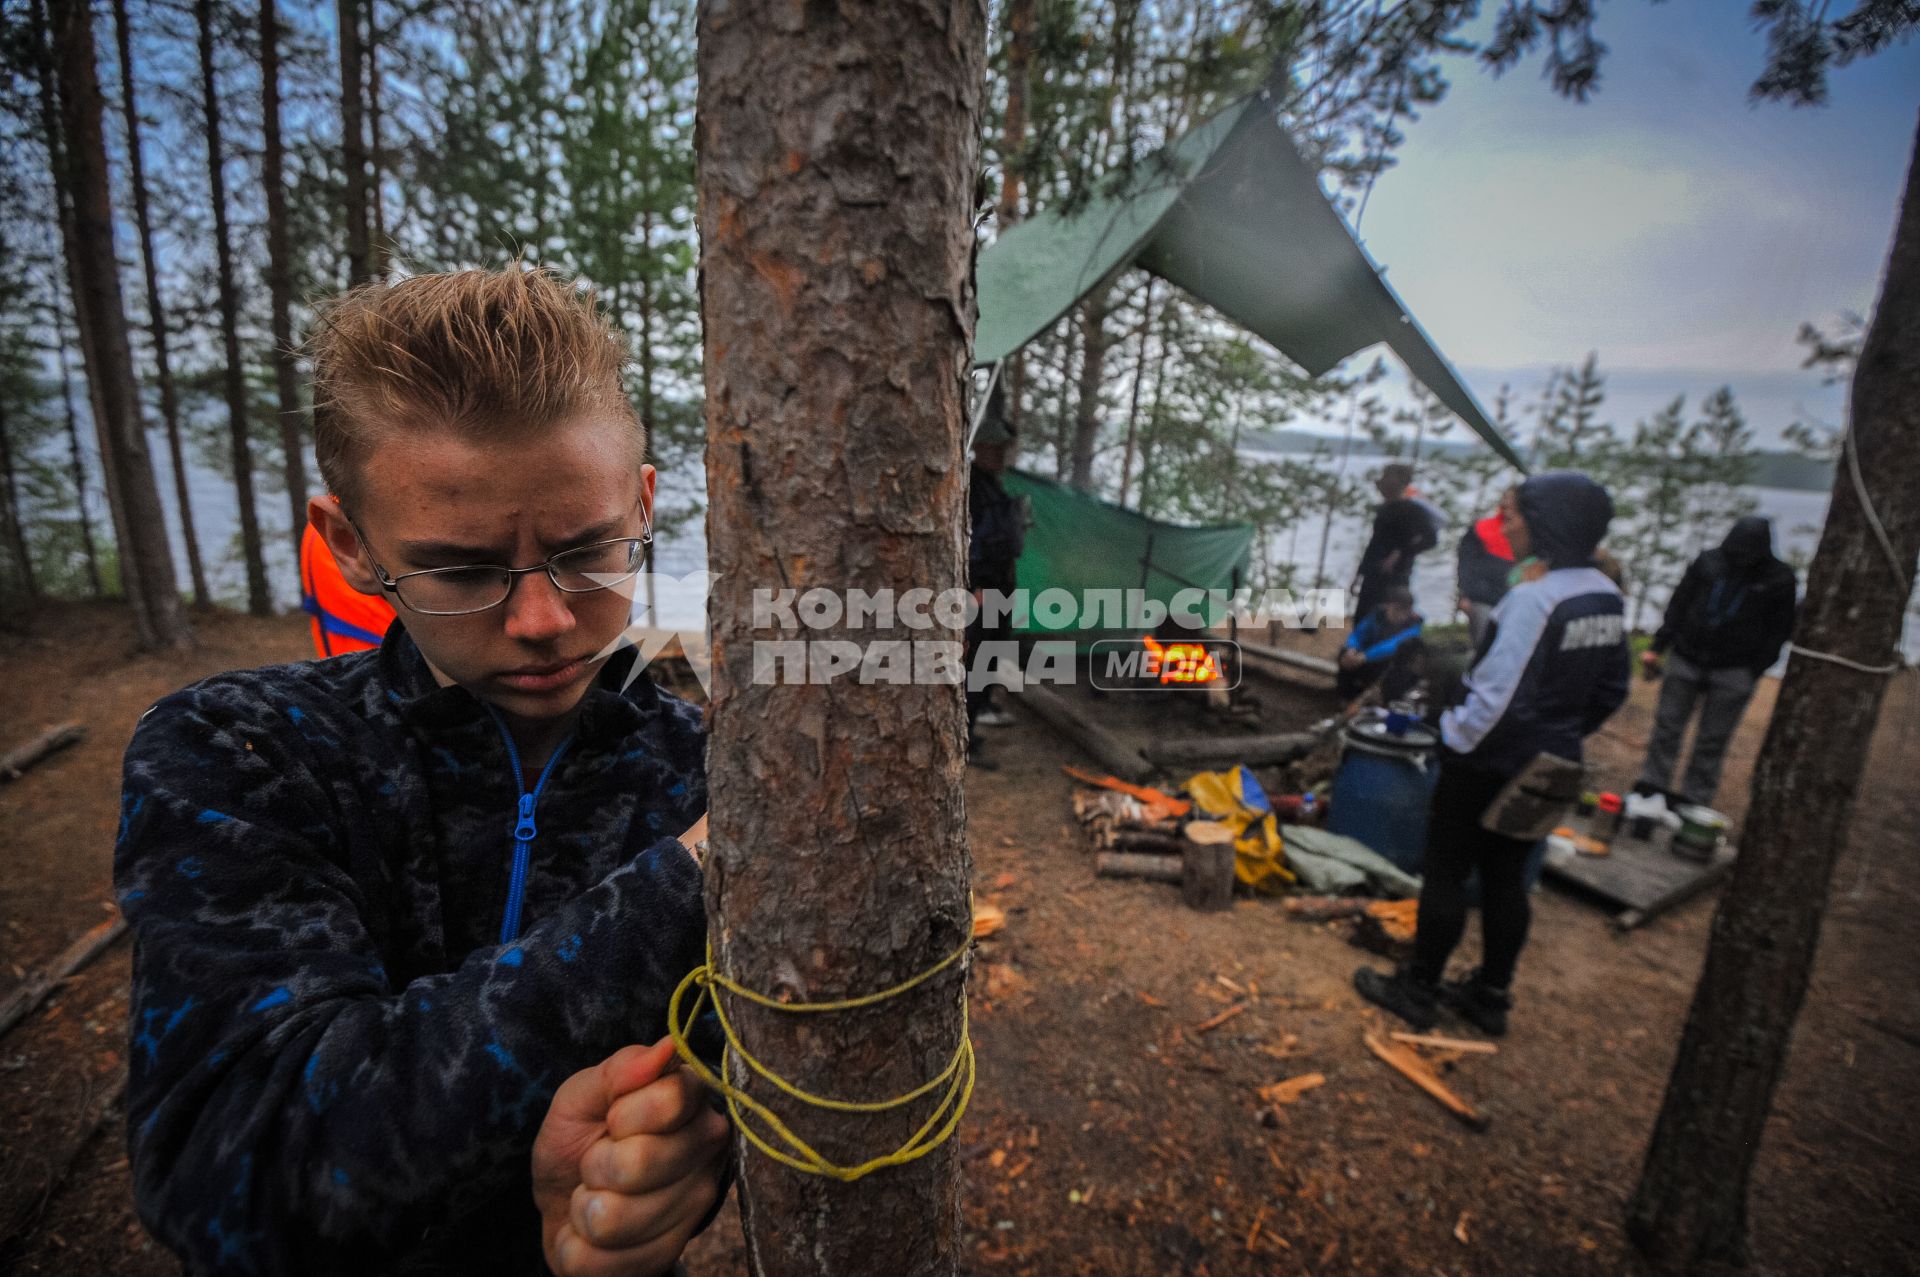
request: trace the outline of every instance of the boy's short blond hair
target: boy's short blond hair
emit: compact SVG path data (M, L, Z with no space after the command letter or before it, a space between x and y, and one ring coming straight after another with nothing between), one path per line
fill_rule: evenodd
M323 306L307 349L313 365L313 423L318 465L329 489L351 509L359 492L360 468L377 437L390 432L450 432L469 438L504 438L545 431L588 412L611 413L632 424L636 467L645 459L646 434L626 395L621 374L629 353L624 337L601 311L591 291L565 282L553 272L516 263L498 271L473 270L423 275L358 286Z

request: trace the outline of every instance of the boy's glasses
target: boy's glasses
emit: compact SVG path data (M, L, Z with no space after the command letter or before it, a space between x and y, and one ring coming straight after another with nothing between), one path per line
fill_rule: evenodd
M471 565L423 570L392 576L375 560L363 534L353 525L381 584L411 611L431 615L463 615L486 611L507 601L517 576L544 571L557 589L570 594L590 593L610 587L637 575L645 565L645 546L652 540L650 526L643 537L612 539L566 550L537 565L518 569L492 565Z

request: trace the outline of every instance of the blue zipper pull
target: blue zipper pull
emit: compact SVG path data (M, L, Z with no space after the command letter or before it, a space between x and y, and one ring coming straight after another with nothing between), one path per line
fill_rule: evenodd
M521 794L518 807L518 821L512 834L515 840L521 842L531 842L538 835L534 817L536 796L533 792Z

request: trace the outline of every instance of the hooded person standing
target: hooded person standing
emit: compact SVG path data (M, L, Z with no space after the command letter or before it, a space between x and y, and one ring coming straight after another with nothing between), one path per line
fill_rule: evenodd
M1464 699L1442 716L1440 774L1432 797L1413 961L1390 976L1365 967L1354 975L1358 992L1422 1030L1432 1027L1442 1001L1490 1036L1504 1034L1514 971L1527 936L1531 913L1523 875L1533 841L1490 832L1482 821L1507 784L1543 754L1579 764L1583 743L1626 699L1629 677L1622 594L1593 562L1614 511L1607 490L1583 474L1562 472L1534 476L1519 487L1504 530L1517 556L1533 555L1547 570L1514 586L1493 611L1489 640L1463 682ZM1464 980L1442 984L1446 964L1465 929L1468 877L1478 871L1483 941L1483 964Z
M1773 664L1791 634L1797 607L1795 574L1773 554L1771 522L1757 515L1737 520L1719 547L1702 553L1689 566L1669 602L1664 619L1641 663L1650 677L1665 674L1652 734L1636 790L1644 793L1667 792L1677 763L1682 737L1698 706L1698 726L1679 794L1687 802L1710 806L1715 797L1727 747L1761 675Z
M1489 629L1493 610L1510 588L1509 578L1515 568L1515 555L1504 530L1518 487L1504 493L1495 512L1474 523L1462 538L1457 553L1459 607L1466 614L1474 652L1479 652Z
M1409 587L1416 557L1437 545L1438 535L1430 506L1408 494L1414 474L1412 465L1396 462L1384 466L1374 484L1382 499L1375 511L1371 532L1356 574L1357 597L1352 615L1361 621L1373 614L1389 589Z

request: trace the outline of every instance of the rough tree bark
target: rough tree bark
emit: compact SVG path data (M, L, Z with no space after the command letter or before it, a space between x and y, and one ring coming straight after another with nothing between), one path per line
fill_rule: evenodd
M998 233L1003 234L1022 219L1022 158L1027 143L1033 34L1036 20L1035 0L1008 0L1003 19L1006 34L1005 65L1007 96L1001 141L1002 179L997 208ZM1002 375L1007 423L1016 431L1021 427L1026 380L1025 352L1017 351L1007 359Z
M238 333L238 307L226 197L221 119L215 77L211 0L194 0L204 120L208 152L208 175L215 236L219 320L224 359L223 382L247 587L248 612L256 616L271 615L255 496L246 389Z
M342 120L342 162L345 180L344 204L347 283L355 286L373 278L371 253L367 171L368 161L364 127L364 52L361 43L360 0L336 0L336 25L340 47L340 100Z
M260 0L259 28L263 115L262 183L265 188L268 292L270 299L273 367L283 456L283 472L289 507L294 560L297 564L305 525L308 496L298 372L293 348L291 251L288 240L281 119L279 29L276 0Z
M113 0L116 41L122 88L122 106L128 141L128 177L133 196L136 222L141 248L150 341L153 347L155 376L195 605L205 607L210 597L194 520L184 455L177 389L172 372L166 311L160 296L148 189L146 183L126 0Z
M928 640L959 646L956 627L755 631L751 597L755 588L955 589L962 583L965 389L973 317L971 204L977 169L986 18L983 0L845 0L836 6L737 0L700 9L698 141L703 300L714 677L708 760L712 807L708 905L717 968L747 985L795 1000L826 1000L880 991L930 967L970 937L961 689L951 683L774 685L754 679L755 639ZM922 1159L847 1184L790 1171L743 1144L740 1195L750 1260L757 1274L909 1277L958 1271L958 1146L950 1140ZM964 963L897 999L850 1013L788 1017L733 1003L748 1050L805 1089L845 1099L891 1099L941 1072L962 1034ZM773 1096L775 1109L830 1159L854 1163L898 1147L929 1114L932 1098L872 1117L822 1113Z
M1629 1236L1659 1264L1682 1269L1706 1261L1747 1261L1746 1208L1750 1175L1813 963L1835 862L1843 846L1889 676L1793 654L1753 774L1751 802L1738 860L1714 921L1706 960L1628 1219ZM1853 377L1850 421L1865 493L1892 546L1892 561L1873 530L1843 455L1794 638L1795 645L1875 668L1896 660L1903 616L1920 552L1920 140L1918 136L1880 298Z
M1075 413L1071 438L1069 483L1077 490L1090 493L1093 487L1092 467L1101 423L1101 393L1105 379L1105 362L1111 339L1107 326L1111 301L1111 281L1091 294L1079 307L1084 337L1081 352Z
M57 81L63 160L55 179L68 191L71 215L62 219L62 229L110 505L118 539L121 583L134 613L137 642L146 651L188 647L192 637L178 594L164 518L138 412L124 304L113 245L113 224L91 10L88 0L53 0L50 9L53 79Z
M40 595L30 552L24 537L16 469L12 449L4 403L0 401L0 531L4 534L9 555L14 561L15 569L26 604L38 602ZM16 603L9 609L10 613L20 606Z
M91 594L97 597L104 592L92 519L87 500L87 477L72 387L72 378L66 332L66 311L56 305L54 309L56 343L65 433L68 445L69 474L74 487L76 509L86 571Z

